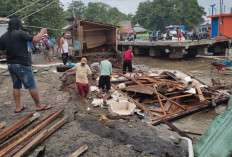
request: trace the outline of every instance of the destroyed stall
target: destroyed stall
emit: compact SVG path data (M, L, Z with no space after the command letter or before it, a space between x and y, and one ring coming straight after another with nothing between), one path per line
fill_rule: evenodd
M84 20L80 20L73 18L68 18L65 20L69 21L69 25L68 25L64 28L63 29L71 32L72 39L70 48L69 49L71 53L70 55L74 57L76 56L79 57L91 55L93 55L97 53L106 52L117 52L118 48L117 43L117 32L119 28L118 26L111 25L95 22Z

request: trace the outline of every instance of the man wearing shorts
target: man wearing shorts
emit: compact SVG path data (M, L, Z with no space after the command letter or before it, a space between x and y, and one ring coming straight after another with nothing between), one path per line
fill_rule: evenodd
M85 103L89 102L87 101L87 97L89 92L89 88L88 77L89 76L90 81L91 79L91 84L93 83L92 78L92 73L89 66L87 64L87 60L86 58L82 58L80 63L77 63L73 68L68 70L64 72L64 76L65 75L69 72L76 71L76 84L78 91L82 98L82 101Z
M34 37L21 30L22 28L22 21L16 18L11 18L8 24L8 31L0 37L0 54L6 54L7 58L8 69L13 83L13 94L16 105L16 109L15 111L16 113L20 112L26 108L28 106L22 106L20 100L20 89L22 88L22 84L24 85L25 89L29 89L30 94L35 102L36 106L36 110L40 111L41 110L45 110L51 108L51 106L46 106L41 103L39 97L34 78L32 69L30 65L30 58L27 46L27 41L32 42L38 42L42 39L43 35L47 32L45 28L41 29L40 33L35 36Z
M100 68L100 74L99 85L100 93L98 97L101 98L102 98L103 91L106 86L107 93L109 92L110 88L110 79L112 72L112 65L110 61L107 59L110 57L106 56L101 57L103 58L103 61L101 61Z
M43 45L44 49L44 53L46 62L51 64L52 62L52 57L51 59L52 56L50 52L52 49L51 50L51 45L48 39L48 34L44 34Z
M128 67L128 69L131 74L132 70L132 62L131 61L132 59L135 60L132 50L132 46L129 46L128 50L124 52L123 61L122 65L123 63L123 74L126 74L126 70Z

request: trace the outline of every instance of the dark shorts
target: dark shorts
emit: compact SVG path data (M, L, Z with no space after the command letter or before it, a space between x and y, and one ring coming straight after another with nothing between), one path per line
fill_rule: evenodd
M35 89L36 87L34 78L33 73L31 66L26 66L19 64L8 64L8 69L10 73L13 84L13 88L16 89L20 89L22 88L22 84L24 85L25 89Z
M76 84L78 91L81 96L84 96L84 93L86 96L89 92L89 84L85 84L77 82L76 83Z
M127 67L129 70L129 72L132 72L132 64L131 60L124 60L123 63L123 71L125 74Z
M68 53L63 53L62 56L63 63L65 66L68 60Z
M99 83L99 87L98 85L99 89L101 89L99 88L105 89L105 87L106 85L106 89L109 91L111 87L110 86L110 76L106 75L107 76L100 76Z

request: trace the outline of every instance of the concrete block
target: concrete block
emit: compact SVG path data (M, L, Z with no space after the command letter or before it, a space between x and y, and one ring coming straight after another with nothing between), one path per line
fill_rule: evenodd
M183 50L182 48L173 48L170 53L169 58L175 59L179 59L184 57Z
M153 57L157 57L161 56L161 50L153 48L149 48L149 56Z

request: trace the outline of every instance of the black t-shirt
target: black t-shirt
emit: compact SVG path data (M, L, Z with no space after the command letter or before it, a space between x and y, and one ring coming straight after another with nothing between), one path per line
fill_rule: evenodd
M0 50L5 51L6 49L7 59L7 63L10 64L19 64L27 66L31 65L30 64L30 56L28 51L27 42L27 41L32 42L33 38L34 37L21 30L16 30L9 32L9 31L2 35L0 39Z

